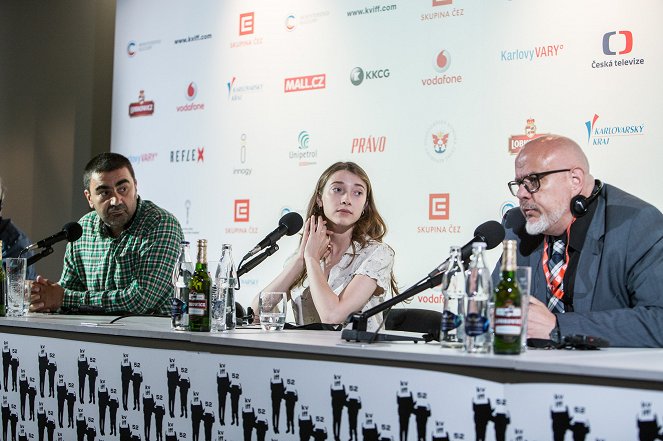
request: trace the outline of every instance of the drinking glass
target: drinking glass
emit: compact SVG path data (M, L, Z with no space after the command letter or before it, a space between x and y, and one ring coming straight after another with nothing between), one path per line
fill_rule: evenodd
M20 317L25 315L25 299L27 262L27 258L6 258L2 260L5 267L6 281L7 306L6 313L7 317Z
M270 331L272 330L279 331L283 329L285 323L287 308L287 294L284 292L260 292L259 297L259 303L258 307L259 311L260 323L263 330Z

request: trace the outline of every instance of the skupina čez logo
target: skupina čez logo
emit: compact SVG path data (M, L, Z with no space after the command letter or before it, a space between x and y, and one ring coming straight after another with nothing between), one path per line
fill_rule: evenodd
M510 136L508 150L510 154L514 155L518 154L523 147L529 142L535 139L547 135L545 134L537 134L537 128L536 123L534 118L529 118L526 123L525 130L524 128L525 133Z
M130 103L129 108L129 117L147 116L151 116L154 112L154 101L145 100L145 95L144 90L140 90L139 95L138 102Z
M456 136L454 130L446 121L439 121L430 126L430 127L426 133L424 144L426 152L430 158L437 162L441 162L445 161L455 153Z

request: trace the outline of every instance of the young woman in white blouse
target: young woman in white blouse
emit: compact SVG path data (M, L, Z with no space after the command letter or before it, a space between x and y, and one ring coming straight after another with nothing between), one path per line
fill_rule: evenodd
M298 250L285 266L282 272L262 291L285 291L289 295L297 324L302 325L313 323L343 324L350 314L373 307L384 300L386 293L396 293L397 288L393 272L394 250L381 240L386 233L386 226L375 205L371 183L365 171L354 162L337 162L322 173L309 202L303 233ZM381 314L369 318L368 330L377 330L381 323Z

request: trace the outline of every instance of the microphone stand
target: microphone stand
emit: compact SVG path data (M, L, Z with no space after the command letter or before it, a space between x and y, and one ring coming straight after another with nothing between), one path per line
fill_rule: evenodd
M433 277L427 278L409 288L400 294L378 305L363 312L355 313L349 316L348 323L352 325L351 329L343 329L341 337L347 341L365 342L382 341L427 341L427 339L422 337L412 337L389 334L381 334L377 332L367 332L367 322L368 318L384 311L392 306L405 300L421 292L439 285L442 283L443 271L437 275Z
M27 258L26 266L30 266L32 265L41 259L53 253L53 249L50 245L49 247L44 249L39 253L33 255Z
M265 249L263 253L259 254L250 260L248 261L237 270L237 278L248 272L254 268L279 249L278 244L274 244Z

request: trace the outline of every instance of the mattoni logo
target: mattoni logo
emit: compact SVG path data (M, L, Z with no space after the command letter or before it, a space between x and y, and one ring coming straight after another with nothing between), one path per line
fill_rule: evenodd
M249 222L250 218L250 199L236 199L234 202L234 222Z
M186 89L185 94L186 101L190 101L190 103L176 106L176 112L202 111L206 110L205 109L205 104L193 102L197 96L198 92L198 87L195 82L190 82Z
M307 131L303 130L298 135L298 145L297 150L289 152L289 159L299 160L299 166L304 166L313 165L317 163L317 150L309 150L310 139L310 135Z
M633 48L633 36L631 31L625 30L620 31L614 31L606 33L603 37L603 53L606 55L618 55L627 54L631 52ZM618 46L619 50L611 49L611 42L613 43L613 47ZM618 35L624 38L615 38ZM620 44L614 44L616 40Z
M436 194L429 194L429 220L449 220L450 193L438 193Z
M449 51L443 48L434 58L433 63L433 67L436 72L442 74L441 76L435 76L431 78L425 78L421 80L423 86L433 86L460 83L463 81L462 75L449 75L445 74L449 69L451 65L451 57Z
M203 163L204 159L205 147L186 148L171 150L170 153L170 163Z
M431 126L426 133L424 144L426 152L430 158L437 162L442 162L451 157L455 150L456 138L453 128L446 121L438 121Z
M314 75L286 78L284 81L284 93L303 91L306 91L326 88L326 74L316 74Z
M534 139L548 135L546 134L536 134L537 129L536 124L534 118L529 118L527 122L524 130L525 134L512 135L509 139L509 143L508 150L510 154L515 155L519 153L520 151L526 144Z
M390 69L378 69L368 70L364 71L361 67L356 67L351 70L350 76L350 80L353 85L357 86L361 84L365 80L382 79L390 77Z
M239 36L245 35L254 34L254 28L255 12L249 12L240 14L239 19Z
M361 137L353 138L352 143L351 149L351 153L355 154L366 153L381 153L385 151L386 143L386 136L373 137L372 135L367 137Z
M644 135L645 123L625 124L616 124L603 126L599 126L596 124L599 118L599 114L595 114L592 119L585 122L588 135L588 144L599 146L607 146L615 138L619 138L627 136L639 136Z
M145 95L144 90L140 90L138 100L138 102L132 103L129 104L129 117L150 116L154 113L155 108L154 101L145 100Z

